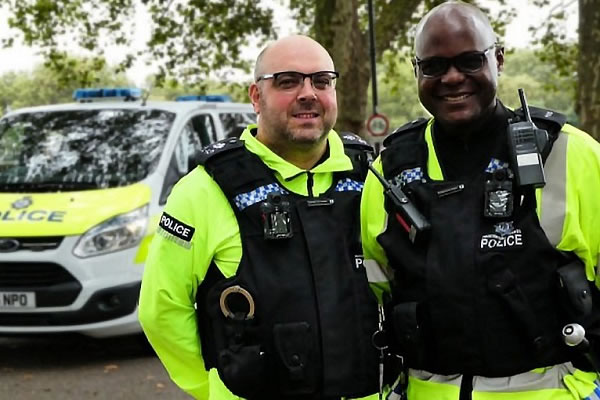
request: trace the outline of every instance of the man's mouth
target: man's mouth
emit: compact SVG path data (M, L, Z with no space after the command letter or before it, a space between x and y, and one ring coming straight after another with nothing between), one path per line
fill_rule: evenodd
M294 117L296 118L303 119L307 119L316 118L320 115L317 113L310 112L306 112L304 113L300 113L294 114Z
M447 95L441 96L444 101L451 102L459 102L471 96L471 94L467 94L469 93L465 94L449 95Z

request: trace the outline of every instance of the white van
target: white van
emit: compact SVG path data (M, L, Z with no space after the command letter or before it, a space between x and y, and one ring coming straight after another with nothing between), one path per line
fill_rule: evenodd
M178 101L153 102L141 99L139 89L80 89L74 93L75 103L27 108L14 111L0 119L0 335L64 332L77 332L94 337L116 336L141 332L137 317L137 304L144 263L160 214L173 185L195 166L195 155L203 146L226 137L239 135L242 127L256 121L251 104L234 103L221 96L187 96Z

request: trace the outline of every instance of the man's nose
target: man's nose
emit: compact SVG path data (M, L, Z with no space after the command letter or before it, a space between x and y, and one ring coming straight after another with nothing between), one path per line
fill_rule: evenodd
M305 101L308 99L316 99L316 92L312 84L312 80L311 78L307 76L303 80L300 86L300 88L297 96L298 100ZM308 84L306 81L308 78Z
M443 83L450 84L454 84L462 82L465 78L465 74L458 70L454 64L450 64L447 71L441 76L441 82Z

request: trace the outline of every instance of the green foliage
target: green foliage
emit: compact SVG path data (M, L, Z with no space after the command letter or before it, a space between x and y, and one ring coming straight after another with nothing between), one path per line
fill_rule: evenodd
M184 95L215 94L220 94L229 95L234 102L248 103L249 99L247 93L248 83L237 83L219 82L212 80L205 81L201 86L192 84L180 83L176 80L172 79L164 82L162 87L157 86L152 82L146 86L151 87L149 99L154 100L174 100L177 96Z
M394 65L392 72L383 67L378 73L378 112L387 116L390 122L390 131L420 116L427 116L427 113L420 103L418 98L416 82L411 64L408 57L399 57L389 52L384 55L386 59L385 66ZM371 94L372 89L370 87L367 114L371 115L373 111Z
M565 76L558 70L552 60L538 58L533 50L519 50L505 56L505 69L499 81L499 96L508 107L519 108L520 104L517 89L524 88L529 105L551 109L565 114L569 117L569 121L576 124L578 120L574 110L575 88L573 75Z
M262 2L254 0L23 0L0 0L10 15L7 25L18 33L4 39L3 46L9 46L18 41L41 48L47 67L57 72L53 78L57 85L54 92L62 93L60 87L67 85L69 96L73 86L88 86L101 81L93 72L106 69L103 52L107 45L132 46L135 15L145 9L150 15L151 33L146 49L128 54L116 68L124 72L139 56L158 64L159 71L151 87L166 86L163 90L152 89L151 96L172 98L177 93L227 93L239 101L246 101L246 86L238 84L218 84L214 82L227 82L227 71L236 70L249 72L252 62L243 58L240 50L250 42L260 45L274 36L272 10ZM394 121L424 113L418 104L409 61L416 22L431 8L443 2L439 0L373 0L380 95L380 111L393 116ZM565 111L574 118L572 102L574 95L577 46L568 42L560 27L565 13L556 7L545 25L534 32L543 48L539 53L541 62L531 56L507 55L507 70L501 79L500 96L508 105L515 105L516 87L525 87L530 103ZM368 41L353 40L345 43L321 36L334 32L333 24L349 24L353 21L333 19L341 5L351 1L360 32L353 37L365 38L367 34L367 0L276 0L277 4L291 8L300 32L319 33L320 40L342 49L344 54L355 54L357 58L343 61L351 66L363 63L362 72L367 69L368 58L361 52ZM479 6L488 14L497 33L502 37L506 24L517 14L512 1L498 0L493 13L483 0L464 0ZM81 68L62 50L67 41L89 52L88 68ZM352 106L345 105L339 118L348 109L360 123L362 117L361 101L371 92L363 93L365 86L351 94L356 100ZM50 93L37 97L33 92L26 102L55 102L61 95L49 101ZM529 0L541 7L547 7L550 0ZM6 104L11 89L7 88L0 97ZM366 82L358 76L344 75L353 82ZM400 99L395 96L402 93L410 96ZM361 73L360 67L354 73Z
M4 5L11 16L7 24L19 33L3 39L3 46L8 47L18 40L29 46L39 46L48 66L61 74L71 74L75 71L68 65L68 58L60 47L68 42L88 51L91 59L100 60L105 47L111 45L130 46L134 36L135 16L144 6L151 18L151 36L147 43L147 49L127 54L116 69L123 71L130 67L135 59L144 55L158 65L157 83L175 77L193 81L197 85L202 86L203 78L212 73L233 69L248 71L251 63L241 57L241 51L251 37L259 42L274 36L272 25L272 10L253 0L190 0L185 2L158 0L141 0L141 3L131 0L0 0L0 5ZM79 76L64 78L65 83L74 79L84 86L90 83L84 71L78 70Z
M44 65L39 65L30 72L11 72L0 75L0 111L4 112L7 108L14 109L30 106L62 103L72 101L73 90L82 86L76 80L69 83L64 81L64 76L58 73ZM103 62L103 67L97 70L94 60L68 58L68 63L73 72L81 75L93 73L93 86L109 86L113 87L122 86L131 86L123 73L117 73L114 69L108 68Z
M549 11L549 16L544 25L528 27L533 38L532 45L538 48L535 54L543 61L552 64L560 77L568 79L573 87L567 90L574 96L577 82L577 71L578 45L567 37L565 20L567 16L564 3L560 3ZM560 92L564 87L555 86L555 81L550 81L546 84L548 89ZM538 7L547 7L549 4L549 0L530 0Z

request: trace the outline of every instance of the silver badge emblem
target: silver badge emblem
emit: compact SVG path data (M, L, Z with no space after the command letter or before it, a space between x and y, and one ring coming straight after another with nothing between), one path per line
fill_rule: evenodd
M25 197L14 202L10 205L15 209L23 209L28 207L32 204L32 200L30 196L25 196Z
M514 230L513 222L511 221L509 222L502 222L495 224L495 231L498 235L502 236L506 236L511 234Z

